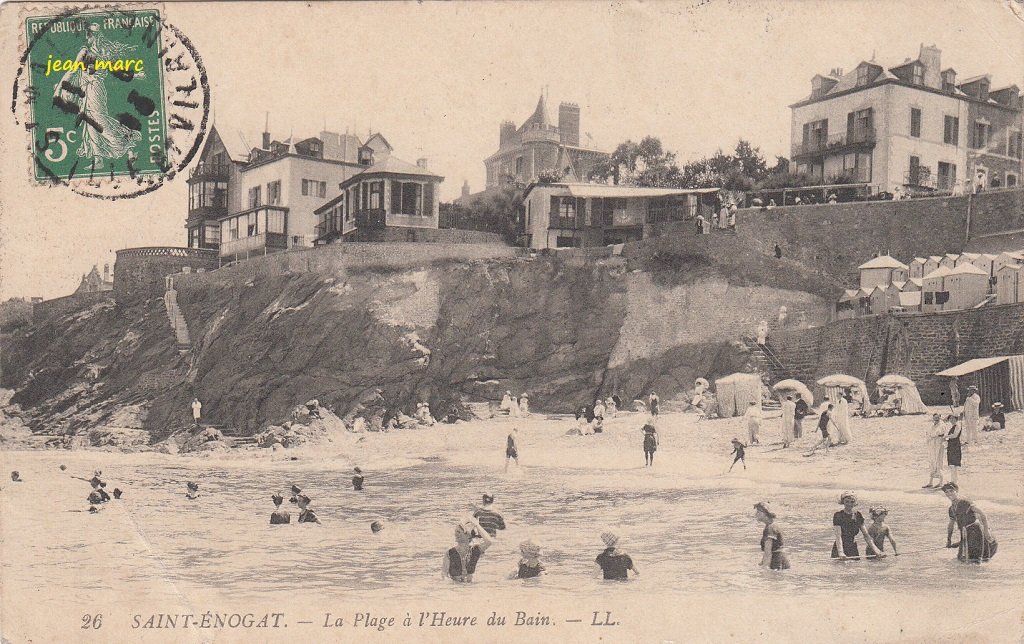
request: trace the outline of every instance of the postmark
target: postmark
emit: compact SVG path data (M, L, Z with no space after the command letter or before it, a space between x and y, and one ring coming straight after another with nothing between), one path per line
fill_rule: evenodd
M174 178L199 151L206 133L210 109L210 92L203 61L185 34L165 20L158 6L146 5L34 11L24 19L24 45L13 93L12 112L30 135L25 157L31 181L41 186L66 187L81 195L107 199L133 197L152 192Z

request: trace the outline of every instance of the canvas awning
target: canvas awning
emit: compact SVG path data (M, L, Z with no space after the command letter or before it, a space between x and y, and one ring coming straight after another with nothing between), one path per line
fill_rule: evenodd
M711 193L720 191L716 188L691 189L654 188L598 184L570 184L566 186L570 194L575 197L591 198L595 197L612 198L631 198L645 197L649 198L678 195Z
M965 362L937 373L940 376L957 377L985 369L1002 362L1008 360L1011 356L998 356L1000 357L981 358L969 360Z

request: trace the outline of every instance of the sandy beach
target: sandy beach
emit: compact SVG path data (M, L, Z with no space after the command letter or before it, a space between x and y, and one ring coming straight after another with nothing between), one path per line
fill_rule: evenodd
M789 449L780 449L777 416L765 418L760 445L747 449L747 469L729 469L732 436L746 441L743 419L699 420L693 414L667 413L657 420L661 441L653 469L643 467L641 427L646 416L630 412L607 421L601 435L569 436L574 419L536 415L384 433L331 435L318 445L286 450L241 449L202 455L130 454L99 450L2 452L3 471L18 470L25 482L1 485L5 636L12 641L61 641L61 633L76 632L85 641L290 641L333 641L354 636L351 621L359 611L403 617L436 610L471 615L550 616L554 625L535 627L538 636L573 641L616 641L615 627L590 622L620 621L649 640L805 641L811 636L832 641L1017 641L1022 615L1021 549L1022 481L1018 468L1019 414L1010 415L1008 431L982 434L978 445L967 447L960 479L964 494L984 507L1001 542L999 555L985 566L962 566L944 546L946 500L940 492L920 489L927 479L923 440L930 416L852 420L852 444L804 457L815 438L807 421L803 440ZM856 490L865 516L869 505L885 504L906 556L876 565L856 563L839 570L826 561L831 517L840 490ZM476 504L481 489L495 490L509 525L473 586L439 585L438 560L451 539L451 524ZM792 536L794 569L781 574L756 571L758 530L749 506L766 497L777 504L781 522ZM642 575L627 585L591 581L587 563L601 549L596 536L612 522L640 564ZM268 532L269 494L293 481L309 482L323 526L286 526L287 532ZM141 628L156 614L204 613L283 614L290 628ZM479 625L360 629L357 637L387 642L411 632L419 640L442 641L469 634L500 642L524 637L520 628ZM504 578L523 536L538 537L552 560L548 577L529 590ZM96 468L126 495L94 516L85 511L88 485L70 476L89 477ZM650 620L644 607L651 594L679 596L679 612ZM503 474L505 436L518 426L522 470ZM347 480L355 464L367 472L369 496L352 497ZM390 521L388 542L369 542L368 519L379 515ZM199 480L203 495L193 506L184 505L184 480ZM93 632L82 628L84 614L105 613L108 625ZM431 501L447 480L459 487L459 498ZM921 598L948 590L957 610ZM782 612L772 607L776 591L794 600ZM344 618L344 628L325 627L326 613ZM434 596L428 603L415 598L428 586ZM561 514L573 519L570 527L557 522Z

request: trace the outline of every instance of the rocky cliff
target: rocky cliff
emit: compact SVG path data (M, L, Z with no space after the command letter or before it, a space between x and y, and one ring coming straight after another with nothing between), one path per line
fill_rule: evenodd
M655 389L665 399L690 388L696 376L713 377L744 368L749 358L736 340L752 333L760 318L775 320L780 305L819 324L827 317L828 302L821 294L785 287L803 282L817 285L813 291L835 290L827 278L781 262L748 271L727 270L735 259L660 245L630 255L597 259L527 258L434 262L415 267L321 265L275 274L264 271L218 271L177 279L177 301L188 322L193 348L179 355L161 300L98 304L86 310L49 319L29 333L14 337L2 363L4 385L17 389L14 401L28 411L35 431L80 431L104 422L124 404L149 404L142 425L157 439L189 422L189 400L200 397L205 421L249 435L284 418L290 408L314 397L343 417L379 388L389 408L411 413L419 400L429 400L435 412L457 402L496 400L506 390L529 393L534 410L566 412L598 395L617 393L626 401Z

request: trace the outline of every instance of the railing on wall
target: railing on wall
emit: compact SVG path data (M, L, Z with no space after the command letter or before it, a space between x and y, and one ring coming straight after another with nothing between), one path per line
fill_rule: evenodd
M116 252L117 258L160 257L188 257L200 259L216 259L218 251L210 249L189 248L181 247L139 247L117 250Z

